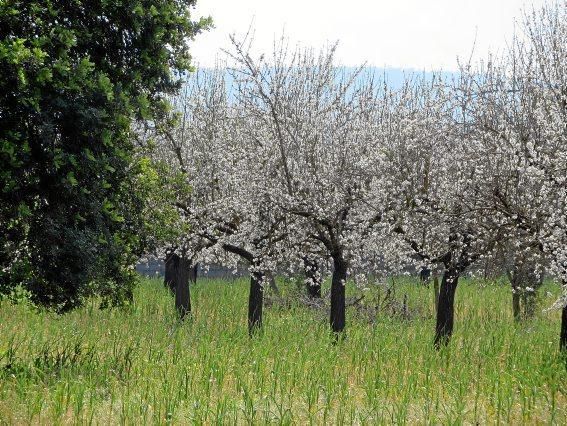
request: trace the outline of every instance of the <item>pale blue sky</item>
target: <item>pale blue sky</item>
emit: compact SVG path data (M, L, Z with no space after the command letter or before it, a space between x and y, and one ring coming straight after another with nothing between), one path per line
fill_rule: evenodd
M486 57L489 51L500 52L512 38L515 30L514 22L522 19L521 7L542 6L545 0L325 0L198 0L196 16L211 15L215 22L216 27L206 34L199 35L193 44L192 51L195 61L203 66L212 66L219 49L229 45L229 33L244 34L253 21L255 31L255 44L257 52L269 52L272 48L274 37L278 38L284 30L291 42L317 48L329 42L339 41L338 60L341 65L351 66L366 62L373 66L425 70L438 69L457 70L457 57L469 58L476 37L475 56Z

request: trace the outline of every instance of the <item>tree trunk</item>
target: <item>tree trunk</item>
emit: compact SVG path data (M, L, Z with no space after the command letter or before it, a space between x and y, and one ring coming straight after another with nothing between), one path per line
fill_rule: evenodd
M565 306L562 310L561 332L560 333L560 349L562 353L566 353L567 355L567 306Z
M431 273L431 269L427 267L423 267L420 269L419 276L420 280L422 284L429 285L430 277Z
M459 274L456 269L451 267L451 268L445 270L443 276L438 301L438 305L436 323L436 329L434 343L435 347L438 349L443 345L447 345L452 334L454 319L454 298L458 282Z
M175 280L176 272L179 266L179 257L175 252L171 252L166 255L165 261L165 265L164 286L169 288L172 293L175 293Z
M318 265L316 261L308 257L304 257L303 259L305 275L305 283L308 295L311 298L321 298L321 277L319 273L319 269Z
M520 290L517 288L513 288L512 297L513 316L515 322L519 322L521 319L520 296Z
M251 274L249 299L248 322L249 335L252 337L255 332L261 328L262 322L263 298L263 282L266 274L255 272Z
M191 261L184 257L180 257L177 270L175 276L175 306L180 319L182 320L191 313L189 279L192 268Z
M532 318L535 314L537 299L537 290L542 283L543 271L539 274L534 263L523 257L516 258L516 260L512 271L507 272L509 278L514 292L513 299L513 303L514 317L516 321Z
M437 315L438 310L439 292L439 282L437 274L436 273L433 279L434 293L434 298L435 314Z
M347 269L347 264L340 254L333 257L334 267L331 286L331 300L330 323L332 331L337 334L343 332L346 324L346 315L345 292Z

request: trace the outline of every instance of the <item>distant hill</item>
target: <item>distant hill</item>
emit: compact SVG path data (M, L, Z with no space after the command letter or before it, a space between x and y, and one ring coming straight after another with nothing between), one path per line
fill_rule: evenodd
M410 77L417 78L424 78L428 80L432 79L434 75L442 78L446 80L450 80L458 75L458 72L438 71L423 71L412 69L390 68L370 66L364 69L360 74L360 78L364 78L372 74L376 77L376 81L380 83L385 82L390 88L395 90L401 88L405 80ZM227 88L233 85L233 78L227 70L226 76ZM356 71L356 67L338 67L347 73ZM197 75L208 72L212 68L202 68L197 71Z

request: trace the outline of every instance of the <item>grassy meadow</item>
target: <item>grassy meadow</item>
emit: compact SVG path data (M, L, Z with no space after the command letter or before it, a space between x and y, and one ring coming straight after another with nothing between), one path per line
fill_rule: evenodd
M136 292L134 305L125 309L99 310L95 303L63 316L39 311L24 303L14 305L5 300L0 305L0 424L256 424L260 423L287 424L439 424L567 424L567 372L558 352L559 312L543 313L541 307L549 306L559 289L548 283L541 289L540 306L534 319L515 324L512 317L510 289L507 285L462 281L457 291L455 333L449 346L438 353L432 346L434 323L433 290L406 279L396 281L395 299L401 302L406 294L406 310L399 315L385 305L375 317L360 306L376 306L384 297L384 290L369 289L364 300L347 311L347 338L334 345L329 335L326 310L293 303L294 283L279 283L287 302L269 299L264 311L264 331L253 339L248 338L246 321L248 281L241 279L229 281L201 279L192 289L193 317L181 325L176 321L172 298L159 280L143 280ZM350 297L362 294L349 287Z

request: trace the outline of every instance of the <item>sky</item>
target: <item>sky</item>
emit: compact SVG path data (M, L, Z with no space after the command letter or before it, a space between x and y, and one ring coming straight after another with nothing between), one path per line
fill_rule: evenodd
M485 58L489 52L496 53L502 51L518 31L518 24L522 19L522 8L540 7L546 0L303 0L198 0L193 17L212 16L215 27L208 32L198 35L192 45L191 50L195 63L202 67L212 67L221 48L230 48L229 34L234 34L241 39L252 25L254 29L254 50L258 53L268 53L272 50L274 41L285 33L291 43L316 48L338 41L337 65L356 66L365 63L370 66L425 71L437 70L452 71L459 69L457 58L468 60L472 52L475 57Z

